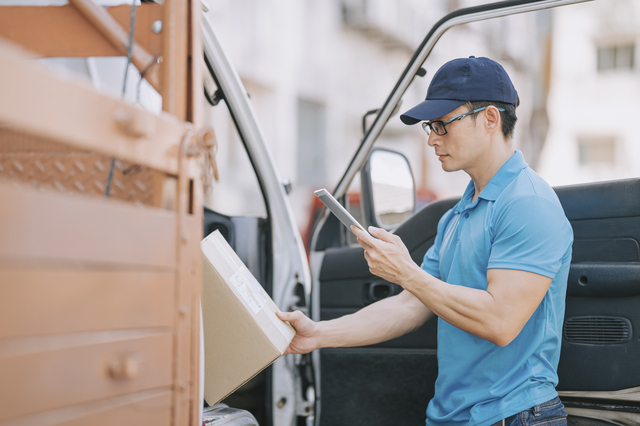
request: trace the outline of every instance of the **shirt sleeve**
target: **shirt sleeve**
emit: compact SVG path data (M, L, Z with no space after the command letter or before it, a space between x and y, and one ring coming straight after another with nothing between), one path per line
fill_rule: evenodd
M491 253L489 258L488 269L512 269L526 271L553 278L561 267L562 261L573 241L573 233L570 225L560 206L556 205L546 198L535 196L518 198L501 210L494 223Z
M422 263L421 268L434 277L440 278L439 263L439 246L437 243L437 235L436 240L432 246L429 249L425 255Z
M445 225L448 221L449 216L451 215L453 210L451 209L444 214L440 219L437 228L437 233L433 245L429 248L424 257L421 268L434 277L441 279L440 268L439 270L440 262L440 251L443 238L444 229Z

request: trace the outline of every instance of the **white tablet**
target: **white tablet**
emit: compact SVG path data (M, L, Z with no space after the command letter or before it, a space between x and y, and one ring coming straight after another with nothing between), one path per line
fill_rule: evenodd
M360 228L364 231L368 233L366 229L335 199L324 187L314 192L315 194L334 214L348 229L351 225L355 225Z

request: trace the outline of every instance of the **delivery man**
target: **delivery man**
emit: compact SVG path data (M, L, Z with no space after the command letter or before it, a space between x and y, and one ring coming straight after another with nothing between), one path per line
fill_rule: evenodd
M519 97L508 75L501 65L487 58L470 57L449 61L434 76L424 101L401 116L401 120L408 125L420 123L445 172L463 170L472 178L460 201L440 219L434 244L427 252L420 267L414 263L400 238L381 229L370 227L371 236L352 225L372 274L403 287L401 294L379 301L353 314L329 321L314 322L298 312L279 314L282 319L290 322L297 331L287 353L306 353L318 348L370 345L401 336L418 328L434 314L438 316L438 374L434 396L427 408L427 425L566 425L566 415L555 388L558 382L557 369L560 353L566 289L573 239L572 229L552 188L527 165L521 152L513 149L512 140Z

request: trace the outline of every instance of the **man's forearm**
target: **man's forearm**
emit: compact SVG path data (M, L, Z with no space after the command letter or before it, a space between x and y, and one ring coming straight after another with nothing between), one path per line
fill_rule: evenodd
M406 292L380 301L370 305L353 314L347 315L340 318L318 323L319 331L319 347L348 347L369 345L389 340L403 335L420 327L432 314L424 305L411 294Z

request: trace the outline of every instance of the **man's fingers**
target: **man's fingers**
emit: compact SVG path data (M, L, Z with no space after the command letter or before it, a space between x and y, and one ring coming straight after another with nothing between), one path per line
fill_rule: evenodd
M365 243L365 245L373 247L375 244L376 239L378 239L387 242L393 242L400 239L396 235L392 234L387 231L383 229L372 226L368 226L368 232L369 234L360 228L354 225L351 225L351 230L358 239Z
M369 227L369 232L376 238L385 242L397 245L404 245L403 241L399 236L389 232L383 229L374 227Z
M350 228L351 232L354 233L355 236L361 239L365 239L367 237L367 233L359 227L355 225L351 225Z
M368 230L371 235L381 240L389 243L394 242L394 237L397 237L396 236L383 229L371 226L369 226Z
M357 242L366 250L371 249L373 246L372 237L360 228L354 225L351 225L351 230L357 238Z
M290 313L280 311L276 311L276 315L283 321L289 321L290 317Z
M297 323L300 319L300 316L303 315L300 311L288 312L276 311L276 315L283 321L289 322L295 329Z

